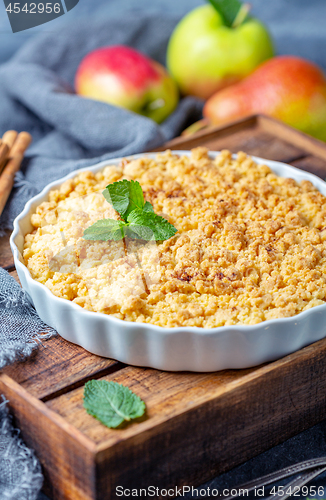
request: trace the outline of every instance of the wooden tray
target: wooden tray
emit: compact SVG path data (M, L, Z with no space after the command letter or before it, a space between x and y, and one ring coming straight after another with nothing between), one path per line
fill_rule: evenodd
M0 379L0 390L10 402L10 407L25 442L35 450L42 464L45 477L44 491L54 500L107 500L115 497L116 487L133 488L145 488L150 485L160 488L179 487L185 485L196 486L277 444L326 418L326 338L276 362L245 370L230 370L210 374L170 373L128 366L90 354L81 348L56 337L46 342L26 362L19 362L3 370ZM286 162L324 177L326 176L326 145L271 119L261 116L256 116L221 128L210 129L188 138L179 138L166 145L172 149L188 149L202 144L214 150L229 148L233 152L241 150L255 155ZM91 378L114 380L128 386L146 402L147 414L141 420L118 430L109 430L87 414L82 405L83 385ZM0 241L0 263L15 275L7 237Z

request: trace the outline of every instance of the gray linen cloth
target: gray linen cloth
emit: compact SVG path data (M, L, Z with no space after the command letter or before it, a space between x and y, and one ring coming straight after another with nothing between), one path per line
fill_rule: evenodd
M98 19L90 23L85 21L55 33L47 33L34 39L21 49L12 60L0 67L0 137L7 129L26 130L32 133L34 141L16 178L15 185L7 206L0 220L0 232L11 228L13 220L21 211L28 200L50 182L78 168L94 164L103 160L136 153L155 148L180 133L183 128L200 117L202 102L193 98L183 99L174 113L160 126L149 119L116 107L79 97L73 93L74 76L81 59L90 51L103 45L126 44L140 50L164 64L167 41L178 19L167 16L160 18L156 15L137 15L124 13L123 19ZM42 323L13 278L5 271L0 268L0 369L10 362L28 356L42 338L54 335L54 331ZM33 454L24 448L20 440L13 434L4 403L0 409L0 489L0 499L35 499L41 485L39 467Z
M23 359L29 356L34 348L38 345L39 341L48 338L56 333L53 329L43 323L30 303L24 292L15 280L4 269L0 268L0 369L13 362L18 359Z
M43 483L43 478L40 465L33 451L27 448L24 444L19 435L19 431L14 428L6 406L6 402L3 398L0 402L0 496L1 500L34 500L41 488Z

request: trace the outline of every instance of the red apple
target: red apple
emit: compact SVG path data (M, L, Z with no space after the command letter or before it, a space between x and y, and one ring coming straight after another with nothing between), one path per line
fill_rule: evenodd
M76 92L82 96L101 101L118 106L123 107L152 119L158 123L162 122L175 108L178 102L178 91L175 83L163 66L134 49L121 45L100 48L91 52L82 60L76 73L75 82Z

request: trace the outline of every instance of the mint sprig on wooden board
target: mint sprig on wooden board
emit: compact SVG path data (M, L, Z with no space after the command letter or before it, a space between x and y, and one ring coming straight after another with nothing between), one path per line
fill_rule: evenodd
M126 237L133 239L140 239L148 241L152 240L159 241L167 240L177 232L177 229L164 218L154 213L153 207L147 200L145 203L143 192L140 184L136 181L129 181L125 179L108 185L103 192L105 198L121 216L122 220L108 219L102 219L87 228L83 234L83 238L87 240L97 240L106 241L111 240L118 241Z
M124 422L141 417L145 412L145 403L134 393L128 388L116 382L103 380L90 380L85 385L83 403L84 407L89 414L97 419L106 426L110 428L116 428Z

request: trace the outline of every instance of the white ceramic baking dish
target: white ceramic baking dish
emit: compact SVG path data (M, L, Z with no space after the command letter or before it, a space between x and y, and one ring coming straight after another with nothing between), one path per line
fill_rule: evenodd
M43 321L57 330L62 337L98 355L115 359L128 364L173 371L186 371L204 372L235 368L246 368L282 357L326 336L326 304L314 307L293 317L271 320L252 326L227 326L210 329L195 327L185 327L165 328L153 325L123 321L104 314L87 311L75 304L52 294L48 288L33 280L23 261L22 254L25 234L32 230L30 216L41 202L47 200L49 191L56 188L66 180L85 170L99 171L108 165L115 165L122 159L118 158L76 171L57 181L51 183L27 203L23 211L14 221L14 228L10 241L17 271L23 288L27 293ZM291 177L298 181L305 179L310 180L321 193L326 196L326 183L313 175L282 163L254 157L255 162L267 164L278 176ZM176 151L177 154L189 155L190 151ZM218 153L212 152L212 158ZM131 158L145 156L141 154ZM155 153L147 156L155 157Z

